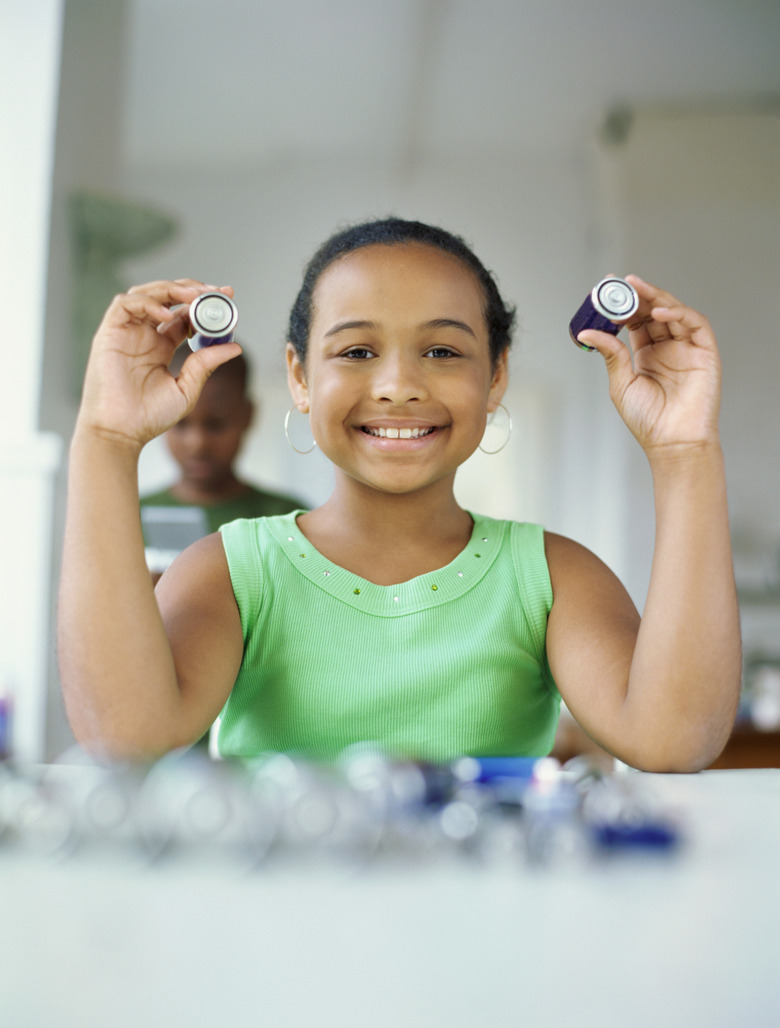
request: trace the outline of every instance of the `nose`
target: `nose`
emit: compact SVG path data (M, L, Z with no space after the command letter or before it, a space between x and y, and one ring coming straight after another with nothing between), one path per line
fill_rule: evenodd
M423 370L414 356L402 353L385 354L380 360L376 361L376 369L373 382L373 398L378 401L389 403L395 406L403 406L411 402L424 399L427 395L427 388L425 384Z

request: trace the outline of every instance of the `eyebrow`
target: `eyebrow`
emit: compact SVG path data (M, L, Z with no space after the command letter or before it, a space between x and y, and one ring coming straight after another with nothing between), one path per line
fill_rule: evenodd
M463 331L475 338L475 334L471 327L466 323L456 319L444 318L436 318L417 327L421 329L453 328ZM364 320L352 320L337 323L324 334L326 338L347 330L358 329L374 329L378 327L375 322Z
M466 323L456 319L444 318L439 318L426 323L419 327L426 328L444 328L451 327L465 332L475 338L475 334L472 328Z
M373 329L377 327L375 322L363 320L354 320L341 322L335 325L324 334L326 338L334 335L340 332L352 329Z

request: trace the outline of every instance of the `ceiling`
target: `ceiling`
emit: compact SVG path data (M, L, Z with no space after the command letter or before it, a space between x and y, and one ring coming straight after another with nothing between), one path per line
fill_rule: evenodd
M126 0L126 35L123 155L127 168L175 167L197 161L199 166L260 165L283 158L318 153L412 162L428 155L448 157L486 155L495 158L531 153L577 153L585 140L602 130L611 111L611 128L620 132L623 111L641 108L721 108L780 106L780 1L771 0L546 0L247 0Z

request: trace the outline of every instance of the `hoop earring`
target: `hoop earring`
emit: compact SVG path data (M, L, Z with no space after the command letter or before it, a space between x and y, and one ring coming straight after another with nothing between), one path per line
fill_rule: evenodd
M496 413L500 408L503 412L505 437L499 446L494 449L487 449L480 443L478 448L484 453L489 455L493 455L503 450L509 441L512 431L512 421L511 416L507 408L500 402L495 411L492 412L486 426L485 435L483 435L483 442L487 433L493 426Z
M297 406L293 405L286 413L284 421L284 432L288 443L293 451L299 454L305 455L313 451L317 444L316 440L312 442L312 446L304 450L297 448L292 441L289 434L289 425L290 417L293 411L297 411L300 409Z

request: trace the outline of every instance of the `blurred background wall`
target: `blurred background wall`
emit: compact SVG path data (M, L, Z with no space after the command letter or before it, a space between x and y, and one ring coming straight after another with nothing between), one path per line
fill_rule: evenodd
M652 494L644 458L611 406L600 359L576 349L568 338L567 321L595 281L607 273L633 271L671 290L711 318L721 343L725 374L722 426L739 571L751 592L745 611L748 645L780 656L780 608L776 608L780 512L777 318L780 211L780 7L764 0L687 0L520 3L509 0L189 0L31 0L20 13L11 0L3 48L17 60L4 68L2 102L24 129L2 135L5 269L20 280L32 316L4 387L18 412L5 420L2 529L7 618L0 632L5 677L18 694L26 752L53 755L68 744L51 633L65 497L66 444L73 428L85 350L112 289L159 277L192 276L235 287L240 313L239 336L253 359L260 419L241 461L246 476L320 502L327 496L331 476L320 455L298 456L288 449L281 424L289 403L283 371L284 326L305 262L318 243L345 222L392 213L438 223L466 237L495 275L520 316L507 401L516 425L512 441L499 456L474 456L460 476L460 502L493 515L538 521L591 547L621 575L641 610L652 548ZM167 483L175 474L162 442L145 451L140 473L143 490ZM29 513L20 539L20 454L36 451L40 466L24 496ZM33 247L36 273L24 272L18 254ZM43 73L29 85L30 57Z

